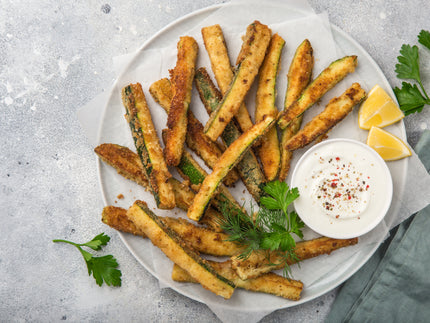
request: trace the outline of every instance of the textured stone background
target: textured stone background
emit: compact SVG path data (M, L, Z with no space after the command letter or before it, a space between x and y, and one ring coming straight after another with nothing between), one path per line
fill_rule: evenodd
M109 91L114 76L111 57L135 51L148 38L169 23L194 10L225 1L196 0L187 2L171 0L153 1L128 1L108 0L80 1L24 0L18 1L0 0L0 214L1 218L0 245L0 321L127 321L188 322L219 321L208 308L169 289L160 290L157 282L131 255L115 233L101 224L99 215L103 205L97 181L95 156L76 118L76 110L100 92ZM427 0L364 1L340 0L325 1L309 0L316 12L328 11L330 21L345 31L361 44L379 64L392 86L401 85L395 76L394 67L402 43L417 44L416 36L422 28L430 30L428 16L430 4ZM83 260L77 251L70 246L53 244L52 238L66 238L81 242L103 231L108 232L113 237L105 251L117 256L123 275L123 286L119 288L98 287L87 274ZM263 319L263 322L318 322L324 319L336 295L336 290L306 304L275 312ZM430 128L430 108L425 112L405 118L409 142L414 146L422 130ZM430 88L429 54L421 50L424 83Z

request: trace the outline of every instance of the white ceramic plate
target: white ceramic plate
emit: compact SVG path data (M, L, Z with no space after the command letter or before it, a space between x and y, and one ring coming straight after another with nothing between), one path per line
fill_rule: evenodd
M293 306L309 301L333 289L346 280L364 264L374 252L385 236L380 235L373 244L358 244L353 255L336 264L336 270L325 274L320 279L305 287L300 300L295 302L270 295L237 290L231 299L226 301L197 285L175 283L170 278L171 262L167 259L154 265L152 257L165 258L157 248L153 247L150 241L126 234L121 234L122 240L130 251L143 266L161 282L182 294L195 300L208 304L216 304L230 310L253 311L270 311ZM157 57L149 50L169 44L176 44L177 39L197 23L201 21L221 7L236 5L234 3L207 8L188 15L174 22L159 32L145 43L118 79L112 89L111 95L100 123L99 143L108 142L120 144L134 149L128 125L123 117L124 111L120 97L120 90L123 85L132 82L141 82L143 79L129 79L128 75L133 72L142 61L150 59L156 64ZM99 162L99 173L100 183L105 204L121 206L127 209L137 199L142 199L150 203L154 201L152 196L142 188L118 175L115 170ZM340 49L346 53L353 53L359 56L361 74L370 76L394 97L389 84L378 66L359 44L342 31L336 27L332 26L333 36ZM249 7L241 18L251 22L255 19L254 13L263 12L267 17L278 16L281 9L296 18L304 17L305 13L298 10L281 5L272 5L262 4ZM402 196L406 173L407 159L389 165L393 178L396 196ZM320 266L328 259L323 256L309 261L312 267L310 271L294 269L296 279L306 281L313 272L318 272ZM160 130L165 124L165 116L163 110L152 110L156 127ZM398 123L388 128L392 132L406 141L406 135L403 123ZM176 214L181 211L172 211L156 210L157 214L161 216ZM388 221L397 214L397 208L392 206L386 219ZM241 201L243 186L239 186L233 193ZM117 199L118 194L122 194L126 197L121 200ZM269 19L261 22L268 24L273 23ZM174 66L164 66L167 75L167 69ZM149 94L144 87L148 99ZM326 257L335 257L334 254ZM233 15L236 10L231 10Z

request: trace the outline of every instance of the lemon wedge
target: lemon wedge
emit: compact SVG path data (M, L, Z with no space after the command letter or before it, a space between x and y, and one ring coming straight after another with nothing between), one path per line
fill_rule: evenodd
M375 150L384 160L389 161L398 160L412 155L412 153L408 146L400 139L394 135L388 132L377 127L372 127L369 132L367 139L367 144Z
M381 128L392 124L404 118L404 115L398 106L386 92L379 85L375 85L369 93L367 98L360 107L358 115L358 122L361 129L369 130L373 126Z

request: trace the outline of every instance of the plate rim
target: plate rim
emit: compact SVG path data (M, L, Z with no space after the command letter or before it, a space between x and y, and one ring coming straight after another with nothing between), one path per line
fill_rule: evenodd
M148 39L137 49L135 53L124 66L111 85L110 92L105 104L99 120L96 143L99 144L102 136L102 125L105 118L106 112L113 95L113 91L117 86L119 81L138 57L152 42L178 24L200 15L214 12L215 10L237 4L233 2L216 4L193 11L171 22L165 26ZM285 306L275 306L263 309L256 307L247 309L248 312L252 312L271 311L293 307L309 302L333 290L343 283L359 270L373 255L384 239L375 244L369 249L367 255L358 262L353 269L340 275L336 280L333 286L322 288L308 299L301 299L297 301L292 301L285 299ZM139 263L155 278L160 282L182 295L199 302L208 305L205 301L199 298L199 295L194 295L175 286L172 281L158 276L156 271L143 262L141 258L126 239L126 235L119 231L117 231L122 241L128 250ZM329 25L333 32L333 37L336 44L336 36L341 36L350 43L361 51L366 57L378 74L382 76L384 85L389 91L391 96L394 97L394 93L391 86L381 68L366 50L353 38L339 27L329 21ZM96 163L99 185L105 206L109 204L105 191L101 171L102 162L100 158L96 158ZM402 184L406 182L408 160L404 159ZM402 119L400 129L402 137L407 138L404 122ZM298 12L308 14L306 11L296 8L293 9ZM405 184L401 189L400 196L404 196ZM282 5L285 7L292 7L279 2L278 5ZM236 308L227 304L222 305L231 308Z

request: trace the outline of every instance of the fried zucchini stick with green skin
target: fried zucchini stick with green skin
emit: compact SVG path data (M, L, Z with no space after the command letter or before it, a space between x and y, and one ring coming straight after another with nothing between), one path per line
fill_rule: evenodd
M196 225L183 219L172 218L168 217L159 217L168 220L164 221L185 240L190 242L193 248L199 252L209 255L218 256L235 256L244 248L240 245L228 240L229 236L223 233L219 233ZM324 237L322 237L311 240L297 242L295 252L301 261L315 257L324 254L329 254L330 252L346 246L356 244L359 239L336 239ZM102 222L119 231L145 237L144 233L136 227L132 221L128 219L126 209L114 206L107 206L103 209L102 216ZM266 253L254 253L250 258L250 268L260 266L260 263L268 263ZM270 254L270 259L274 262L280 262L282 259L274 252ZM294 261L288 262L291 266Z
M323 111L304 126L298 133L288 140L285 146L290 152L305 146L320 136L324 134L332 128L349 114L357 104L361 102L365 97L366 93L358 83L353 83L351 87L346 90L341 96L331 99Z
M254 252L246 259L240 259L235 256L231 258L232 262L232 267L243 281L244 280L255 278L271 271L281 269L285 267L284 257L274 252L270 253L268 258L267 252L261 251L263 252ZM323 254L330 254L331 252L341 248L357 244L358 242L358 238L346 239L336 239L324 237L311 240L297 242L294 251L300 261L316 257ZM296 263L293 259L292 261L287 261L288 265Z
M182 218L164 217L159 217L167 226L173 230L194 249L199 252L202 253L215 256L222 256L234 254L238 250L238 246L235 243L227 241L228 237L226 234L213 231L209 229L197 226L190 222ZM129 233L146 238L146 236L143 231L138 228L127 216L127 210L123 208L112 206L107 206L103 209L102 216L102 222L111 227L119 231Z
M126 111L125 117L129 124L136 148L144 168L146 176L158 207L164 209L171 209L175 207L175 199L172 187L168 179L172 177L167 167L155 128L153 124L151 115L141 86L138 82L137 84L131 84L123 88L122 93L122 98Z
M278 121L278 124L281 129L285 129L293 120L304 113L309 108L313 105L327 92L343 79L347 74L354 72L357 65L357 56L353 55L354 56L346 56L333 62L325 69L310 83L302 93L299 99L295 101L284 111L282 113Z
M199 191L200 187L207 175L206 171L201 167L188 151L184 150L181 159L180 163L177 167L178 172L184 180L190 183L190 187L195 191ZM218 189L217 193L214 197L211 204L222 213L226 210L230 210L232 212L240 212L246 215L246 213L224 185L222 183ZM165 138L165 131L163 131L163 141ZM200 218L199 222L203 220Z
M151 241L155 246L159 247L162 252L171 260L182 268L187 268L188 273L205 288L222 297L228 299L232 296L235 287L233 283L224 277L218 274L213 268L205 259L201 258L199 254L187 245L187 244L176 232L171 229L147 207L145 203L141 201L136 201L133 205L127 212L127 216Z
M116 169L119 174L128 179L133 181L149 190L149 184L145 175L139 156L135 153L126 147L114 144L105 143L97 146L94 150L101 160L115 169ZM187 211L195 196L195 193L185 184L172 177L169 180L172 186L175 197L176 206L185 211ZM200 222L201 224L205 224L213 230L218 232L222 231L220 227L219 220L222 216L221 214L211 207L206 210L206 211Z
M229 88L216 110L211 115L204 129L205 133L214 141L220 136L226 126L236 114L240 107L257 74L262 63L271 37L271 31L267 26L256 21L248 27L244 42L240 53L237 67Z
M219 24L202 28L201 32L206 50L211 62L211 67L220 90L223 95L228 91L230 84L234 77L233 70L231 65L225 40L221 27ZM250 128L253 124L248 111L244 103L242 102L237 113L236 112L235 119L243 133Z
M190 36L181 37L177 45L177 62L172 74L172 98L168 115L167 125L169 130L165 147L164 152L167 164L171 166L178 166L184 146L187 129L187 125L188 119L187 115L191 99L191 94L198 51L198 46L196 41Z
M243 134L226 149L212 173L207 176L204 180L194 200L192 205L187 212L187 216L191 219L197 221L199 220L208 206L211 199L218 187L220 183L231 168L233 168L238 163L245 152L251 147L254 142L267 132L268 129L274 124L276 119L267 115L262 121L256 124Z
M271 294L292 300L300 300L300 295L303 289L303 283L299 281L283 277L274 273L268 273L254 279L242 280L231 267L231 261L220 262L208 261L217 272L231 281L236 285L236 288L240 288L251 291ZM172 280L179 282L185 282L196 283L196 281L189 275L187 271L175 264L174 264L172 272Z
M286 110L294 101L298 99L300 95L311 80L313 66L314 64L313 53L313 49L308 39L305 39L298 47L293 58L287 75L288 81L284 104L284 110ZM284 147L287 141L300 130L303 115L300 115L291 122L285 129L281 131L281 145L280 143L281 158L279 174L279 181L285 181L289 171L291 158L293 153Z
M244 154L242 158L236 166L242 180L248 191L258 203L264 192L262 188L266 181L266 179L260 167L260 165L252 149L250 149ZM215 110L222 98L221 94L212 81L205 68L200 68L196 71L195 78L195 83L201 99L209 115ZM221 136L224 143L228 148L234 141L240 137L241 133L234 121L231 121L225 128Z
M277 34L273 34L268 50L259 74L259 79L256 97L255 118L255 122L260 122L267 115L277 118L278 110L275 105L276 97L276 79L278 72L281 55L285 42L283 38ZM257 149L264 173L268 181L273 181L276 177L278 173L280 165L280 151L278 135L276 126L274 126L261 138L259 147Z
M186 143L188 147L198 154L209 168L213 168L222 154L223 150L221 150L217 143L208 138L203 131L203 126L199 120L194 115L190 109L188 112L188 123L186 137ZM170 104L172 97L172 90L170 81L166 78L163 78L153 83L149 89L150 93L156 102L169 114ZM238 180L239 176L236 170L232 169L226 177L224 181L224 185L231 186Z

